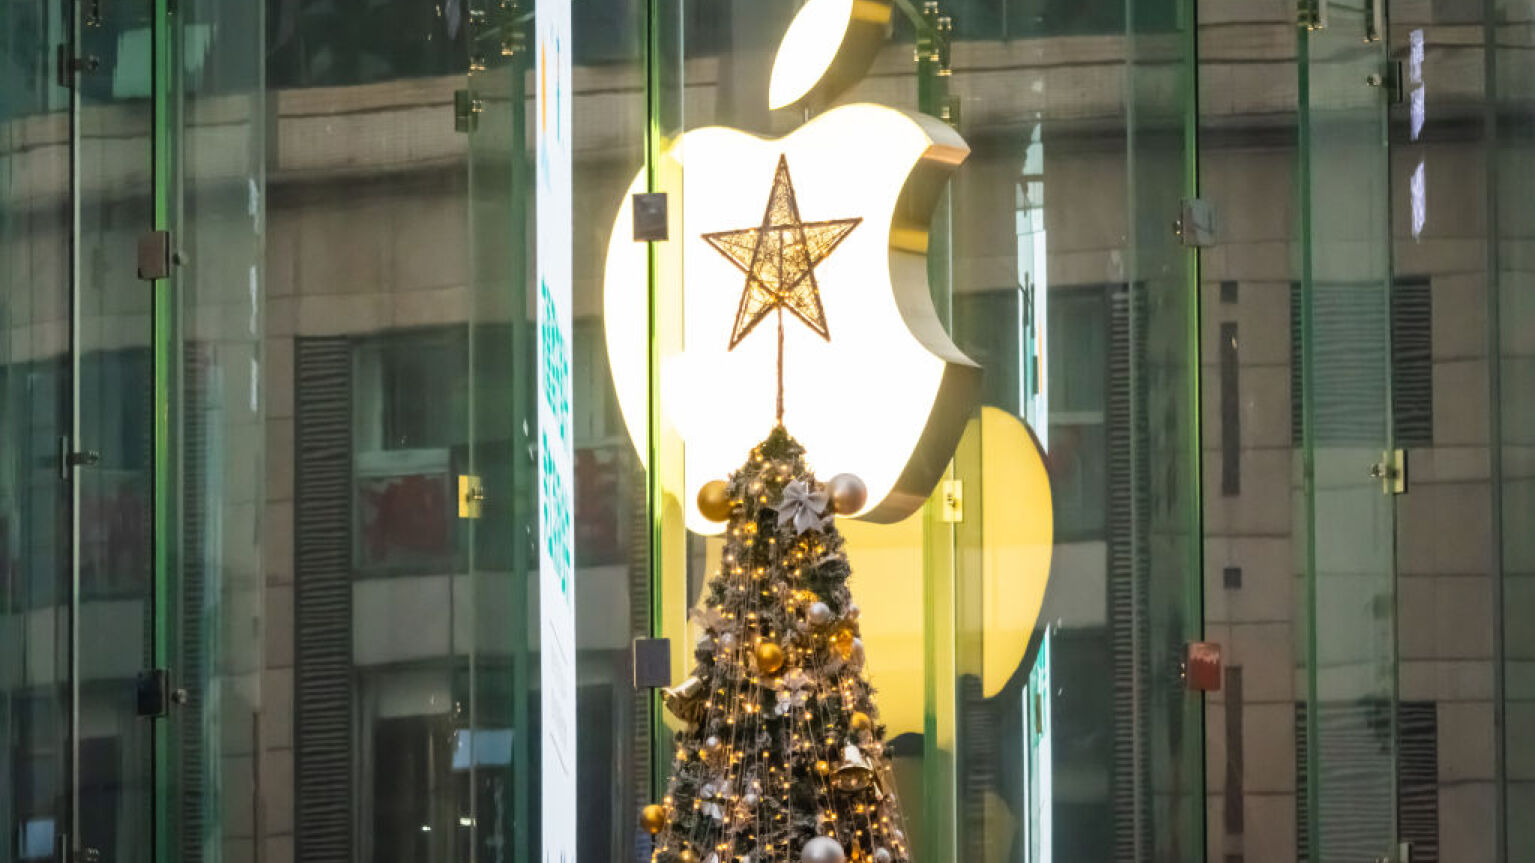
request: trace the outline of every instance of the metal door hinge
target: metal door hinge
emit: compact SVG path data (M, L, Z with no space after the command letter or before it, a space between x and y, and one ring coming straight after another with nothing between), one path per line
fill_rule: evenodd
M471 475L458 475L458 517L466 519L477 519L481 517L485 497L482 480L479 476Z
M185 689L171 689L169 671L164 668L143 670L138 674L136 684L136 712L140 718L157 718L167 715L171 704L184 705L188 700L188 695Z
M1371 466L1368 474L1381 482L1382 494L1405 494L1408 488L1408 478L1407 455L1405 450L1399 448L1382 454L1381 461Z
M948 523L958 523L964 520L963 482L959 480L945 480L941 486L942 520Z
M1174 225L1174 230L1184 247L1210 247L1216 244L1215 213L1212 205L1200 198L1185 198L1180 201L1180 214Z
M153 230L140 235L137 244L137 275L140 280L153 280L167 278L170 274L171 264L180 262L172 253L171 235L167 230Z
M454 91L454 131L467 133L476 130L478 119L478 115L483 112L483 104L481 100L472 97L470 91L466 89L460 89Z
M67 45L61 44L56 46L56 70L57 82L60 87L69 88L74 87L79 74L96 70L101 65L98 57L91 55L77 56L72 53Z

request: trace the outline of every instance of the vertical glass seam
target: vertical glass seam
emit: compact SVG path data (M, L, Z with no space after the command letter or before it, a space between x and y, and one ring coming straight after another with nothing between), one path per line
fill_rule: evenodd
M1317 591L1315 522L1314 397L1309 395L1301 400L1302 424L1302 502L1304 539L1305 643L1304 657L1306 694L1305 729L1306 786L1303 791L1306 801L1307 860L1320 861L1319 777L1316 657L1317 653ZM1313 305L1312 212L1310 140L1310 31L1303 26L1297 26L1298 131L1297 164L1300 225L1301 281L1301 383L1304 393L1309 393L1314 376L1313 340L1309 331L1314 312Z
M174 280L169 277L152 281L153 300L152 347L154 369L152 533L153 557L153 661L156 668L169 668L170 655L171 548L173 479L170 441L174 346ZM154 0L151 27L151 78L153 122L152 136L153 230L169 231L173 170L171 144L173 70L169 0ZM161 863L170 863L173 754L170 715L155 721L153 733L153 858ZM171 681L180 681L178 670L171 669Z
M1201 283L1203 251L1198 247L1184 248L1185 260L1186 343L1184 361L1189 365L1185 378L1188 431L1187 451L1191 464L1184 476L1191 494L1185 510L1190 539L1184 586L1185 630L1189 641L1205 639L1204 567L1205 563L1205 536L1203 482L1202 372L1203 368ZM1184 116L1183 145L1185 158L1184 180L1187 197L1194 200L1200 196L1199 151L1200 81L1197 0L1182 0L1179 18L1183 21L1181 74L1184 79L1181 103ZM1207 752L1205 745L1205 698L1184 688L1186 711L1195 734L1184 737L1200 741L1186 757L1191 763L1196 793L1185 799L1190 863L1207 860L1206 798Z
M1503 468L1502 351L1500 317L1502 284L1498 201L1499 189L1498 93L1497 66L1497 0L1483 0L1484 89L1483 101L1486 228L1485 263L1486 309L1485 336L1487 340L1490 520L1490 570L1492 577L1493 707L1494 859L1500 863L1509 859L1506 672L1504 522Z

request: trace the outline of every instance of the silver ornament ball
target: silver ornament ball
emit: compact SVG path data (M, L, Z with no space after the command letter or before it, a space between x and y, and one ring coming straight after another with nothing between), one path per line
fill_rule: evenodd
M723 649L728 650L732 650L736 647L737 641L735 634L730 632L726 632L718 636L717 643Z
M893 856L887 848L882 847L875 849L872 855L874 863L891 863Z
M867 500L867 488L861 479L851 473L842 473L832 477L825 485L833 511L841 515L850 515L862 509Z
M846 857L843 847L833 838L826 836L818 836L805 843L801 853L801 863L845 863Z
M833 621L833 613L829 606L824 602L817 601L811 604L807 610L807 617L809 622L817 626L824 626Z

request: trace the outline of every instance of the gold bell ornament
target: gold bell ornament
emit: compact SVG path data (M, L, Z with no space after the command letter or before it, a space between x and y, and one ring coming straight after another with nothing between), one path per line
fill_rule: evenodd
M873 782L875 774L871 764L859 747L849 743L843 750L843 760L832 774L831 783L836 790L843 792L856 792L866 789Z
M699 677L693 676L672 687L661 689L662 701L669 711L686 723L695 724L702 720L705 712L704 685Z

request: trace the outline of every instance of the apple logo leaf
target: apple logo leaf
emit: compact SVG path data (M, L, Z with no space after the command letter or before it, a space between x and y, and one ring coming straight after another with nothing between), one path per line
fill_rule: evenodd
M891 0L809 0L796 14L787 29L774 62L769 82L769 108L803 107L817 112L864 76L889 34L892 20Z

